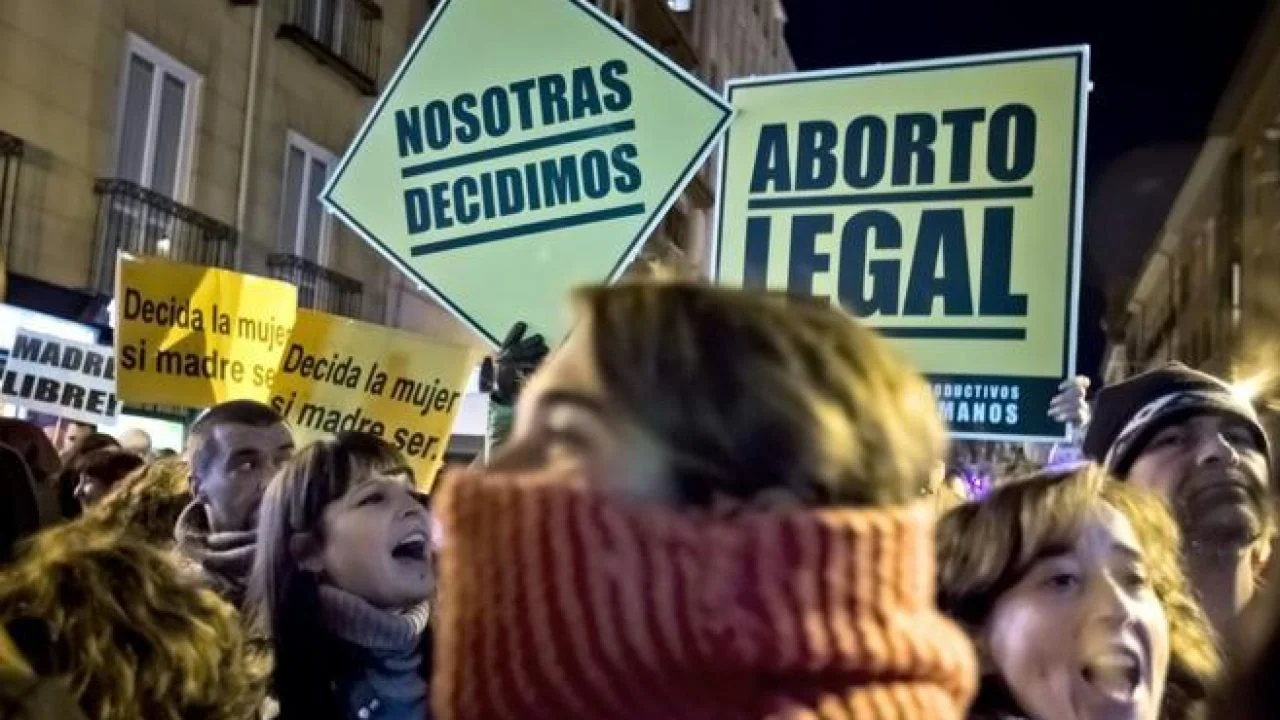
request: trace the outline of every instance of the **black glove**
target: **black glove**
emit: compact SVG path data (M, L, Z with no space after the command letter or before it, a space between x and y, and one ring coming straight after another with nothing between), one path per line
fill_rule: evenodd
M549 352L542 336L538 333L525 339L524 335L528 328L525 322L517 322L511 329L502 344L497 355L485 358L481 366L479 382L481 391L489 394L494 402L509 407L514 404L524 383Z

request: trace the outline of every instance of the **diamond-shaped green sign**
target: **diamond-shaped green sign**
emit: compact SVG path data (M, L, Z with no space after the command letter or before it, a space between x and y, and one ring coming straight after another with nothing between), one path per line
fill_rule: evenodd
M583 0L446 0L414 43L321 195L328 208L494 346L517 319L554 339L565 330L564 297L571 287L616 279L698 169L733 112L723 100L682 69Z

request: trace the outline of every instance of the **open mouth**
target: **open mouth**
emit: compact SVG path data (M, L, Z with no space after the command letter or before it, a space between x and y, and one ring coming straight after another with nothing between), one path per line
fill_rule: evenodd
M428 550L428 537L424 531L414 531L399 541L393 548L391 554L394 559L406 561L422 561L426 559Z
M1141 680L1141 661L1137 655L1127 650L1117 650L1091 658L1083 667L1081 672L1084 680L1105 696L1118 701L1128 701L1135 695Z

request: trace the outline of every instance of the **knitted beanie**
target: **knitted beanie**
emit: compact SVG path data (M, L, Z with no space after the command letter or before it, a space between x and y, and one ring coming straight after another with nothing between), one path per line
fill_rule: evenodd
M964 633L935 609L933 517L925 505L887 509L778 511L717 520L702 512L614 501L568 477L462 474L445 483L439 507L447 538L442 559L433 698L436 716L445 720L520 719L631 720L888 719L961 720L976 687L974 651Z
M1093 419L1088 428L1084 443L1085 454L1103 465L1116 476L1124 477L1154 435L1162 429L1194 415L1207 414L1224 414L1244 420L1253 432L1260 449L1270 457L1269 440L1255 410L1250 403L1233 392L1228 384L1208 374L1194 370L1180 363L1172 363L1161 368L1144 373L1118 384L1104 388L1098 393Z

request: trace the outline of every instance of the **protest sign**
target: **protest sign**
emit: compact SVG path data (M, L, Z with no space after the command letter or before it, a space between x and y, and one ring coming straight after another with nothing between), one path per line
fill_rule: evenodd
M1064 428L1045 414L1061 379L1074 375L1080 248L1080 211L1088 71L1088 47L1067 48L737 80L729 83L729 98L739 116L722 145L714 261L720 283L777 289L835 300L890 338L931 381L944 414L957 438L1043 440L1066 438Z
M432 342L404 332L300 308L289 344L275 381L270 403L291 425L300 444L342 431L357 431L375 434L397 447L411 463L419 488L428 491L439 470L472 364L477 359L469 348Z
M25 329L18 329L7 363L0 372L0 399L26 409L89 424L113 424L120 405L116 395L115 364L112 348L66 340Z
M445 0L416 40L321 194L326 205L375 248L494 347L517 320L553 339L565 329L564 296L574 286L609 281L619 276L700 166L732 114L723 100L684 70L585 0Z
M175 263L156 258L122 258L118 263L116 297L116 342L118 395L127 403L148 403L204 408L233 398L267 401L276 373L288 344L296 312L296 288L288 283L215 268Z

